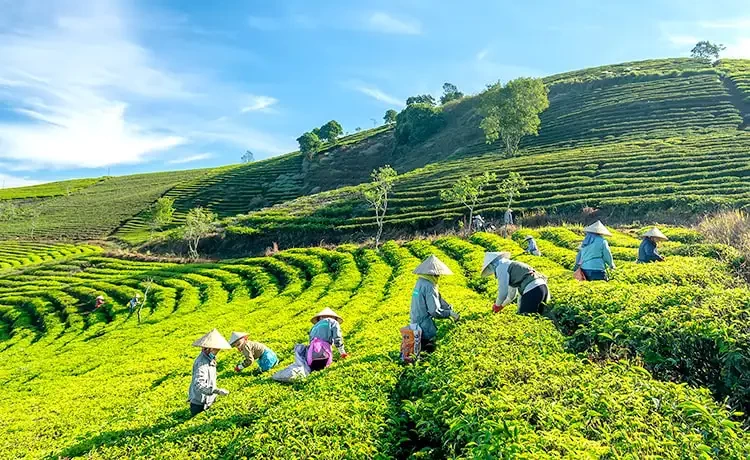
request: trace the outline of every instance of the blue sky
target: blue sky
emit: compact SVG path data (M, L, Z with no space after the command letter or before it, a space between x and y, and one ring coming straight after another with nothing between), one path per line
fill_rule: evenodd
M346 131L373 126L389 108L400 109L407 96L428 92L437 96L446 80L465 92L474 94L492 82L522 76L540 76L587 67L633 60L687 55L697 40L706 39L726 44L726 56L750 58L750 1L689 2L685 1L479 1L447 2L420 0L338 1L294 1L224 0L220 2L169 0L0 0L0 143L0 181L7 187L60 179L235 164L247 148L261 159L294 150L298 135L333 118L341 122Z

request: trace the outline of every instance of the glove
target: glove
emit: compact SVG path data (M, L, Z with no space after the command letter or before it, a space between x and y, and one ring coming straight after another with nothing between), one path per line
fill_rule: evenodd
M501 305L493 304L492 309L494 313L498 313L503 310L504 306L505 305Z
M349 355L347 354L349 353L342 353L341 355L340 353L340 358L343 359L347 359Z
M220 396L225 396L229 394L229 391L225 389L217 388L214 392Z
M454 312L453 311L450 315L450 316L454 322L456 322L460 320L460 316L458 313Z
M245 367L241 364L239 364L234 367L235 372L241 372L244 368Z

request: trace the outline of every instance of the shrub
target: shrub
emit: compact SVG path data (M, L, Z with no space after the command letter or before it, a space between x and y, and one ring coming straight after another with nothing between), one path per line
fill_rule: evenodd
M395 136L399 144L414 144L425 140L444 126L444 119L441 108L425 103L415 103L409 105L397 115L396 121Z

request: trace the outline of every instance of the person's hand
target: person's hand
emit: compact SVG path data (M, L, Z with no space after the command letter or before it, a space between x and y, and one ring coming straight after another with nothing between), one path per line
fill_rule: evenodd
M504 305L501 305L493 304L492 309L494 313L498 313L504 309Z
M458 322L460 320L460 316L458 313L454 312L452 312L450 316L454 322Z
M340 358L343 359L347 359L349 356L349 354L347 353L342 353L341 355L340 353Z
M241 372L244 368L245 367L241 364L239 364L234 367L235 372Z
M220 396L225 396L229 394L229 391L225 389L219 388L215 390L216 394L217 394Z

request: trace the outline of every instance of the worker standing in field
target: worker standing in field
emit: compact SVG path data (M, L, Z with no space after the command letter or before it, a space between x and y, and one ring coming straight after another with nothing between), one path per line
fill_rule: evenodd
M216 357L219 351L223 349L231 349L232 347L216 329L214 329L194 342L193 346L201 348L201 352L195 360L193 366L191 383L189 389L189 399L191 415L195 416L209 408L214 402L217 396L225 396L229 394L228 390L222 389L217 387L216 375Z
M527 235L524 240L528 243L527 244L526 253L536 256L541 256L541 253L534 238L530 235Z
M234 369L236 372L240 372L244 369L250 367L257 360L259 368L263 372L267 371L277 365L279 361L277 355L269 348L260 342L251 341L247 339L248 333L242 332L232 332L229 342L231 346L236 348L244 357L244 361L236 365Z
M510 226L514 224L513 216L513 212L509 207L504 214L504 225L506 226Z
M664 261L664 257L659 254L657 248L657 243L661 241L668 241L668 239L658 228L654 227L642 235L642 241L639 247L637 263L647 263Z
M412 293L410 312L410 323L419 325L422 331L420 351L430 352L434 350L437 331L434 319L439 318L450 318L457 322L460 317L446 301L441 296L438 288L440 276L453 275L449 267L432 254L412 272L419 276Z
M493 312L498 313L507 305L514 301L520 292L518 299L518 314L543 313L543 307L549 300L549 291L545 277L538 273L530 266L522 262L512 261L510 253L506 252L489 252L485 254L481 275L485 277L494 275L498 281L497 297L493 306Z
M137 292L134 297L130 300L128 304L129 312L132 313L139 304L140 302L140 296Z
M348 355L345 350L341 325L343 318L329 308L326 308L311 318L313 325L309 333L310 343L307 348L307 362L310 367L311 371L320 370L329 366L332 361L332 346L336 347L342 359L346 359Z
M585 236L577 254L575 264L574 271L581 269L587 281L595 281L599 280L608 281L606 268L615 269L615 265L613 259L608 243L603 237L612 235L600 221L598 221L584 228Z

